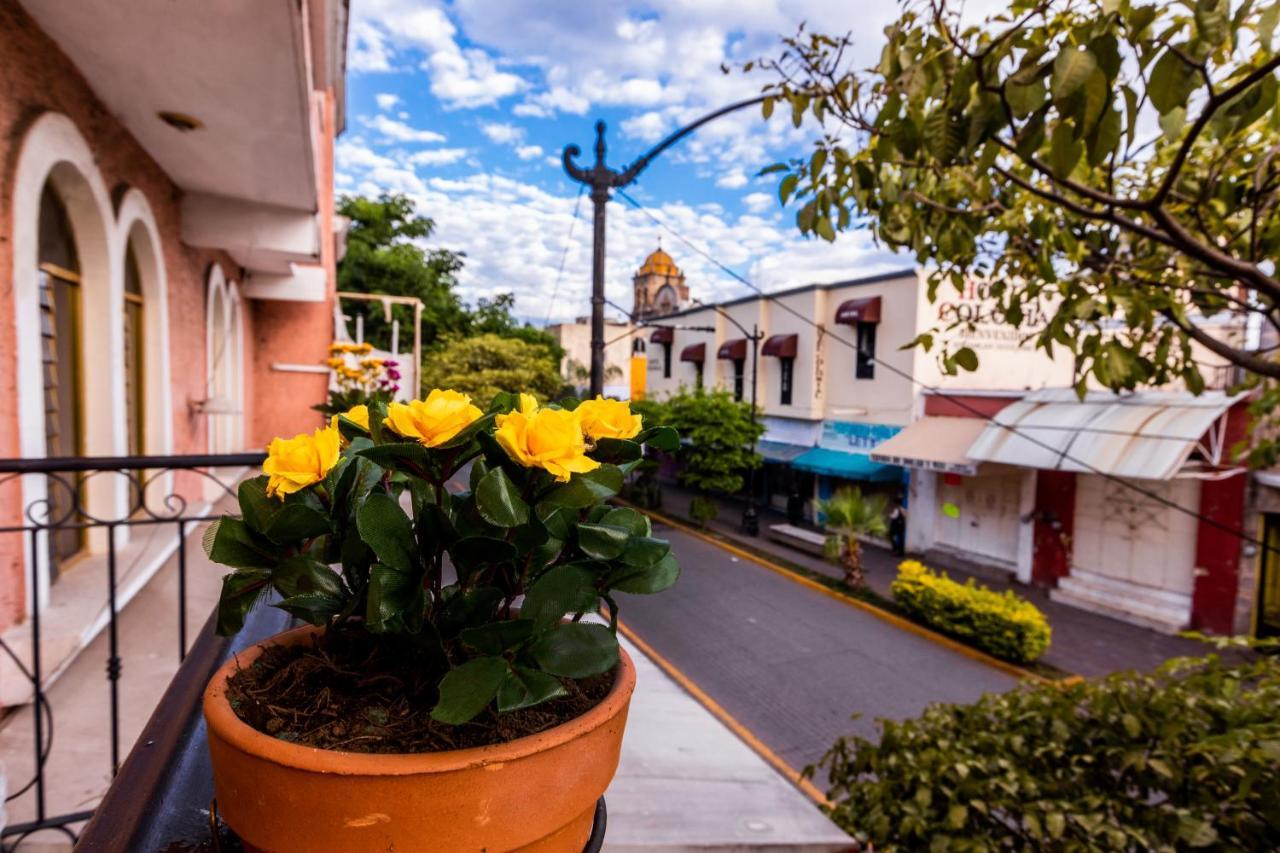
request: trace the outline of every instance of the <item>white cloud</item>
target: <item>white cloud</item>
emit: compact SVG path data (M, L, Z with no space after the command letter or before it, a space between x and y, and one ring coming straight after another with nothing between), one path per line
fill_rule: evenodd
M414 165L435 166L452 164L466 157L469 149L463 148L441 148L439 149L425 149L415 152L408 157L407 161Z
M400 98L398 95L389 93L380 93L375 95L375 100L380 110L389 111L400 102Z
M775 202L775 197L771 194L760 192L755 192L747 195L742 198L742 202L745 208L753 213L759 214L764 212L774 206Z
M489 140L497 144L512 145L522 141L525 135L525 129L510 123L490 122L482 124L480 129Z
M660 111L649 111L624 120L621 125L622 130L625 135L647 142L656 142L668 133L668 121Z
M381 114L377 114L371 117L361 117L362 123L379 133L384 140L398 142L432 143L446 141L446 136L434 131L413 128L405 123Z
M541 146L537 145L518 145L515 150L516 156L522 160L529 160L537 158L543 155L543 150Z
M729 172L722 175L715 181L716 186L728 189L739 189L745 186L749 181L742 168L736 167Z

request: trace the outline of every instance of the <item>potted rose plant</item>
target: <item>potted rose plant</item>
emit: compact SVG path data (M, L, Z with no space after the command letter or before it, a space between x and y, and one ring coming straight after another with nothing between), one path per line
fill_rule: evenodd
M224 580L217 622L220 634L238 632L250 606L271 591L280 598L273 604L307 623L237 656L214 676L203 698L219 813L249 847L270 851L371 850L581 850L591 829L593 808L615 771L635 671L616 641L617 593L655 593L673 584L679 572L667 542L654 538L645 515L606 503L643 455L643 445L674 448L677 435L666 426L647 430L625 403L600 399L541 407L530 395L500 395L484 413L458 392L434 390L423 401L357 406L313 434L272 441L262 475L239 485L240 514L217 521L204 539L211 559L235 568Z

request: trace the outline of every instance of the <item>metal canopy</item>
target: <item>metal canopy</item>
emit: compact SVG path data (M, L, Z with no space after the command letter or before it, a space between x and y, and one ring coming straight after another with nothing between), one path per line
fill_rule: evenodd
M747 341L744 337L727 341L720 346L717 356L718 359L741 360L746 358L747 350Z
M694 362L701 363L705 361L706 351L706 344L704 342L690 345L683 348L679 359L683 362Z
M907 426L900 432L876 446L868 455L873 461L925 470L974 475L977 471L977 464L969 457L969 448L982 433L988 422L978 418L927 416Z
M881 318L881 297L875 296L848 300L842 303L837 309L835 316L835 323L840 324L853 325L860 322L878 323Z
M783 358L795 358L798 350L798 334L783 334L770 336L764 343L761 351L761 355Z
M792 467L799 469L845 479L881 482L892 482L901 480L902 473L900 468L873 461L865 453L855 452L844 452L816 446L792 460Z
M1041 469L1162 480L1180 476L1197 476L1197 472L1183 469L1196 449L1210 466L1220 466L1225 442L1225 416L1230 406L1240 398L1212 391L1197 397L1184 392L1145 392L1121 396L1105 392L1091 392L1081 401L1072 389L1046 389L1032 393L995 414L967 452L971 459Z

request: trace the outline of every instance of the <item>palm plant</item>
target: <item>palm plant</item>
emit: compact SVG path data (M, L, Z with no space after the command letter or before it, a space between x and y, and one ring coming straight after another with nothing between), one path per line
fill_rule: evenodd
M877 494L864 496L858 487L841 488L828 499L819 501L819 509L826 517L825 526L830 535L826 545L828 557L843 568L845 584L853 588L862 588L865 584L860 536L884 536L887 532L886 512L887 504L885 495Z

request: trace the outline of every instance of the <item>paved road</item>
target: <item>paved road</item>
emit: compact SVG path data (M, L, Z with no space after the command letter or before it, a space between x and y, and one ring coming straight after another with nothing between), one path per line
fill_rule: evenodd
M808 588L688 534L654 522L655 535L669 539L683 571L675 588L659 596L623 596L618 605L622 622L677 667L783 759L798 769L817 760L839 734L876 735L875 719L913 717L932 701L972 702L986 692L1007 690L1015 685L1015 678Z

